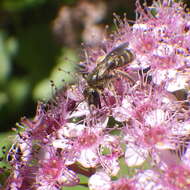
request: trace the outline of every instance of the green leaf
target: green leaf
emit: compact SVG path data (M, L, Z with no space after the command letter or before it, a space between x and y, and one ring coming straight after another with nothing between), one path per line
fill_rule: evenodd
M29 92L29 84L27 80L15 78L11 80L9 84L8 89L9 96L13 105L15 106L20 105L23 103L27 96Z
M17 42L14 38L10 37L8 38L3 31L0 31L0 83L2 83L6 81L10 73L11 69L11 57L16 53L17 49Z
M4 9L8 11L20 11L24 9L37 6L44 3L45 2L47 1L45 0L3 0L1 4L3 8Z
M40 100L38 99L45 100L43 99L48 100L53 95L52 93L52 89L50 85L50 81L53 81L58 89L62 88L65 84L73 82L75 80L77 80L77 76L74 71L75 71L75 63L77 62L77 58L75 52L68 49L62 49L62 51L60 55L57 59L57 63L55 67L53 68L51 73L49 77L42 80L36 85L33 91L33 95L36 100Z
M15 133L11 132L6 132L8 133L0 133L0 157L1 159L0 164L0 168L3 168L4 170L4 172L2 173L0 173L0 183L3 184L8 176L9 176L10 166L6 159L7 155L8 152L11 147L13 142L14 142L15 137Z

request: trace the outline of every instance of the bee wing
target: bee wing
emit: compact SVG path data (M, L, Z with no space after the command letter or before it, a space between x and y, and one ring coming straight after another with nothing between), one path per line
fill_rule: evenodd
M115 48L109 52L105 58L105 59L108 58L108 57L116 54L117 55L121 54L123 51L123 50L127 48L129 44L130 43L127 42L123 43Z

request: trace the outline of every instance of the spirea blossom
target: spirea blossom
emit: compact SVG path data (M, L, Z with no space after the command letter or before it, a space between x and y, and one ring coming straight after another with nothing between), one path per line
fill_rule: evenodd
M6 190L58 190L67 186L86 185L92 190L190 190L190 109L189 105L190 71L190 14L186 11L186 6L179 2L167 0L155 1L150 7L140 5L137 0L137 17L133 24L128 23L127 18L121 19L116 15L117 25L116 32L105 38L98 47L85 47L86 59L80 62L82 70L79 74L76 84L69 85L55 93L55 97L47 103L40 102L37 107L36 115L33 120L22 118L20 124L26 129L16 137L15 148L10 150L8 158L12 168L5 187ZM86 184L80 182L80 174L90 178Z

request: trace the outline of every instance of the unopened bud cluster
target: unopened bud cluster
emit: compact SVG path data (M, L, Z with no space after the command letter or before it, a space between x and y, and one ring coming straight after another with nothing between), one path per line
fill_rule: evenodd
M153 2L152 7L141 6L137 0L137 12L138 18L131 26L125 17L122 21L117 15L116 19L118 23L116 32L105 39L99 47L85 49L86 59L80 63L82 70L78 82L74 85L69 85L56 93L54 99L46 103L39 103L36 114L33 120L22 118L21 123L25 128L24 132L18 136L15 151L11 150L8 156L12 169L5 188L7 190L59 190L67 186L88 186L90 190L190 190L190 104L189 99L190 77L190 15L183 3L167 0ZM88 177L88 183L84 184L80 180L81 175Z

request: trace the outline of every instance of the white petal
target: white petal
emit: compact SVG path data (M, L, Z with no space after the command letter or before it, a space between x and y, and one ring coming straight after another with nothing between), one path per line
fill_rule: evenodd
M159 181L158 176L151 170L146 170L142 173L139 173L136 177L136 186L137 190L143 190L141 189L152 190L169 190L169 189L164 187L156 181Z
M106 173L102 172L96 172L95 174L91 176L88 183L90 190L111 190L111 180L110 178Z
M119 163L117 159L115 158L113 158L109 159L111 158L106 159L106 157L102 157L101 165L102 165L106 173L110 175L108 176L116 176L118 173L120 169Z
M148 152L144 149L133 144L128 144L126 149L125 156L125 161L128 166L131 167L142 165L143 163L146 159L148 155Z
M173 92L179 90L186 89L187 84L189 79L189 76L181 75L176 76L171 82L170 81L167 87L167 89L169 92Z
M80 156L77 161L83 166L87 168L94 167L99 163L99 159L97 153L91 148L92 149L88 149L82 150Z
M84 116L85 115L89 115L90 114L89 107L87 103L88 102L81 102L78 106L76 110L77 111L72 112L72 114L70 114L68 118L72 118Z
M85 125L72 123L68 123L63 127L63 131L62 131L64 136L72 138L73 137L77 137L81 135L82 135L83 131L85 127Z
M61 139L57 139L52 142L53 146L53 147L58 148L64 149L67 148L72 148L70 144L69 146L69 140L63 138Z
M156 126L160 125L164 122L166 118L166 114L163 110L159 109L155 110L154 110L145 115L145 121L146 125L149 125L153 127Z

